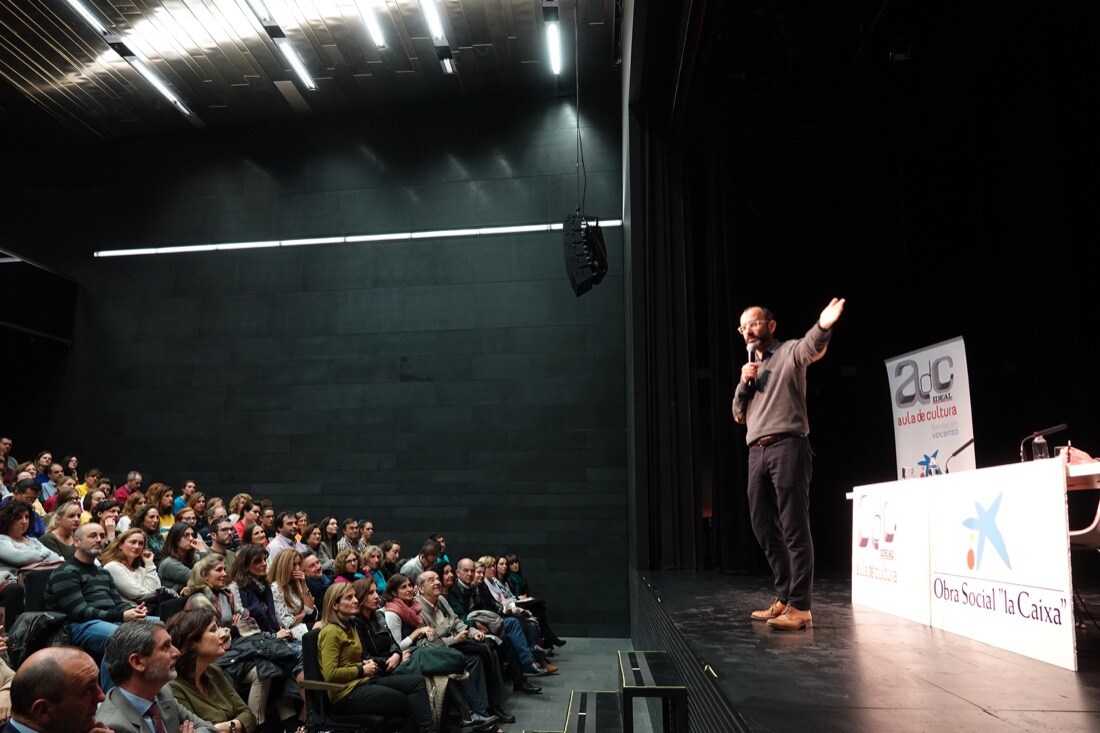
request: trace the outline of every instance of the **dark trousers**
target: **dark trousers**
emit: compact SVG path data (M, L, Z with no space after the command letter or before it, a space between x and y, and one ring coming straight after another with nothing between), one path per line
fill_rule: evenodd
M748 464L748 497L753 531L771 567L775 580L775 594L779 600L801 610L810 610L812 598L814 554L809 515L809 486L812 473L812 451L807 437L789 437L766 447L750 446Z
M456 649L468 656L476 656L480 660L487 688L487 695L490 706L495 707L502 707L507 697L500 661L486 643L468 640L453 645L452 648Z
M396 675L377 678L371 682L365 681L360 683L347 695L332 706L333 711L342 715L370 714L383 716L387 718L404 718L404 733L431 733L435 730L430 706L423 677L418 675Z

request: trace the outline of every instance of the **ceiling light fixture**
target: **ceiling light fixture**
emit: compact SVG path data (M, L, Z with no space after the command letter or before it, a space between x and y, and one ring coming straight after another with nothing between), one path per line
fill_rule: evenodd
M441 67L445 74L451 75L457 73L457 69L449 45L436 45L435 47Z
M357 6L360 14L376 47L379 49L385 48L385 40L374 9L367 4L367 0L357 0Z
M122 56L146 81L183 114L189 117L194 114L167 86L163 79L144 61L135 55Z
M280 51L300 80L309 90L317 90L317 84L309 73L290 40L284 36L272 36L272 39Z
M279 27L266 3L262 0L246 0L247 4L260 21L265 27Z
M428 26L432 39L437 42L446 41L441 20L435 5L435 0L419 0L419 4L421 8L422 14Z
M543 14L546 33L546 42L551 71L556 75L560 74L562 67L562 52L560 30L559 0L543 0Z
M82 16L87 23L101 35L107 35L108 29L95 14L79 0L67 0L67 3Z
M175 254L186 253L332 244L342 244L444 238L460 238L506 234L558 231L563 229L563 224L558 222L540 224L407 232L402 232L302 239L175 246L95 251L94 256L98 258L162 254ZM622 219L592 222L604 228L622 227Z

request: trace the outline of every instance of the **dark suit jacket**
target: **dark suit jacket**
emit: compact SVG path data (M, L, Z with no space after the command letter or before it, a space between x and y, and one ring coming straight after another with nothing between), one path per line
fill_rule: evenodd
M96 718L104 723L115 733L149 733L149 728L145 724L137 711L123 695L119 687L114 687L107 693L106 698L99 708ZM191 720L195 725L196 733L216 733L213 724L195 716L177 703L168 685L165 685L156 697L168 733L179 733L181 720Z

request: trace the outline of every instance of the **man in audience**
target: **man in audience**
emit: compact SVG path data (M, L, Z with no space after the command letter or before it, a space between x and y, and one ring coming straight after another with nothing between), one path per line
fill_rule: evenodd
M48 500L57 493L57 482L65 476L64 467L58 463L51 463L47 473L47 480L41 483L39 499L44 502Z
M357 554L361 554L365 551L367 546L361 542L359 522L354 518L349 517L342 521L343 535L337 544L337 553L347 549L353 549Z
M84 476L84 483L80 484L75 487L79 497L82 499L87 493L95 488L103 475L101 470L97 468L92 468L87 471Z
M105 699L98 683L98 671L92 658L82 650L72 647L47 647L31 654L24 660L11 684L11 719L2 729L4 733L111 733L110 728L96 719L97 706Z
M45 534L45 525L42 518L42 507L38 501L40 485L31 477L26 476L25 472L20 474L13 488L11 496L7 497L0 501L0 505L12 501L19 501L31 507L29 518L30 523L27 530L24 534L28 537L39 538Z
M321 561L313 551L307 548L302 554L301 568L305 576L307 586L316 603L315 608L323 608L323 599L328 587L332 584L332 580L324 574Z
M131 471L127 474L125 483L117 488L113 498L120 503L124 505L129 496L133 493L141 490L143 478L140 472L136 471Z
M221 509L221 516L211 521L209 528L209 538L208 545L211 553L219 555L224 558L227 570L231 568L235 560L235 552L230 549L233 539L233 528L231 523L225 515L224 507L218 505L217 509Z
M196 484L194 480L186 480L183 484L179 495L173 501L173 513L177 513L185 507L189 498L196 490Z
M147 614L145 604L134 605L122 599L110 573L98 566L95 561L104 549L106 537L105 529L95 522L79 526L73 533L74 555L49 576L44 596L46 609L63 613L67 617L73 642L95 656L102 657L107 641L123 621L145 621Z
M113 731L169 733L217 733L214 725L194 715L177 702L167 683L177 677L175 666L179 654L168 633L161 623L128 622L119 626L107 643L105 651L105 662L116 686L109 691L99 710L99 718Z
M208 546L211 544L211 528L215 519L227 518L227 512L223 504L218 503L210 505L209 502L206 511L206 525L200 530L200 534Z
M11 487L15 481L15 469L19 466L18 462L11 454L11 450L13 443L12 438L0 436L0 475L3 485Z
M426 571L435 563L439 556L441 551L441 547L437 541L429 539L424 544L416 557L410 558L402 567L400 572L410 578L413 583L417 582L419 576L422 572Z
M439 543L440 549L437 560L448 564L452 562L447 554L447 546L444 534L442 533L434 533L428 536L428 540L434 540Z
M292 549L302 552L307 549L305 545L297 541L295 537L297 530L297 516L292 512L282 512L277 515L275 523L279 533L268 543L268 554L269 562L273 560L278 553L286 549Z

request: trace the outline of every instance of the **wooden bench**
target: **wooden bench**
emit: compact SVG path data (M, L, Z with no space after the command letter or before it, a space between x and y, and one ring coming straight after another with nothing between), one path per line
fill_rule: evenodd
M633 702L635 698L658 697L662 699L663 728L666 733L688 733L687 688L683 682L676 667L669 654L663 651L618 651L622 685L622 716L624 733L633 733Z
M565 733L619 733L623 730L620 697L619 692L595 691L574 691L570 695L569 708L566 720Z

